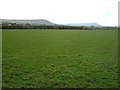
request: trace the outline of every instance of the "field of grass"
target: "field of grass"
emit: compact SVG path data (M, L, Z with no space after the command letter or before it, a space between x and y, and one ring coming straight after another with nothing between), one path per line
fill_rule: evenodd
M74 87L81 88L117 88L118 86L118 37L118 31L116 30L82 30L84 31L76 30L41 30L3 30L2 35L2 43L3 47L2 56L3 60L2 61L2 80L3 88L44 88L48 87L53 88L76 88Z

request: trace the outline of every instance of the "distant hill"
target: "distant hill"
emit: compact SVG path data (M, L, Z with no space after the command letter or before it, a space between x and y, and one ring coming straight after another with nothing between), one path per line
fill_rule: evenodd
M26 20L27 19L19 20L19 19L0 19L0 21L2 21L2 23L16 23L16 24L27 24L28 22L29 24L34 24L34 25L59 25L59 24L56 24L49 21L48 20L44 20L44 19L38 19L38 20ZM102 27L103 26L97 23L69 23L69 24L61 24L66 26L67 25L67 26L95 26L95 27ZM1 23L1 22L0 23Z
M72 26L91 26L99 27L103 26L97 23L70 23L65 25Z
M28 24L26 23L37 25L57 25L47 20L42 19L34 20L24 20L12 19L10 20L6 19L2 19L2 23L11 23L24 24Z

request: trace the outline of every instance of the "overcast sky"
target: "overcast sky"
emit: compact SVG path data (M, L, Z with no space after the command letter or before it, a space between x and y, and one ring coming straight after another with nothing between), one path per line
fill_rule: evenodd
M83 23L96 22L102 25L107 26L117 26L118 24L118 1L120 0L1 0L0 3L0 12L1 10L0 17L2 19L45 19L57 24L78 23Z

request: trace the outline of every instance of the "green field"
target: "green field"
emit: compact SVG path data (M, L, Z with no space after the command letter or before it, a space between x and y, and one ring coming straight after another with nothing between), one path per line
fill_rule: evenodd
M2 33L2 46L3 44L2 50L3 48L2 55L2 71L3 69L2 76L2 80L3 88L44 88L48 87L53 88L68 88L66 87L73 88L77 87L80 88L117 88L118 86L118 31L116 30L62 30L3 30Z

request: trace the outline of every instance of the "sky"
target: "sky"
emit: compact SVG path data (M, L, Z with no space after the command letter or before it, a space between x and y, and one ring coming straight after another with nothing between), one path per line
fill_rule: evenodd
M117 26L118 24L118 4L119 0L0 0L0 12L1 10L0 17L2 19L45 19L57 24L61 24L76 23L88 23L95 22L101 25L106 26Z

